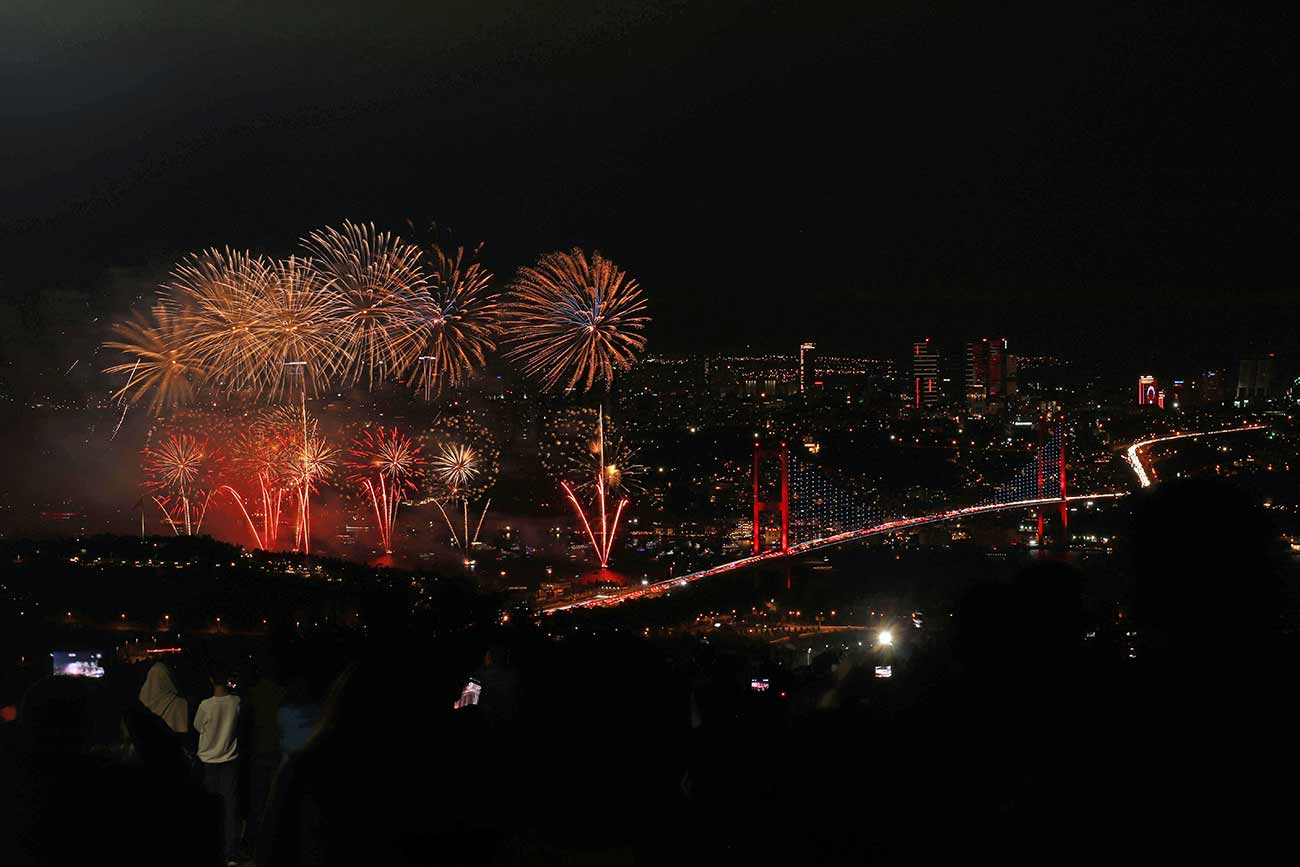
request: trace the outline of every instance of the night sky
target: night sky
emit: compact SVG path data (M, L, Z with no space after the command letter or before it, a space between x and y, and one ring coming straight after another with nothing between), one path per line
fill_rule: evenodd
M352 217L401 228L407 219L439 222L466 242L485 241L488 262L503 278L538 252L577 244L601 249L642 280L653 302L652 352L752 345L789 351L808 337L836 350L902 354L913 337L1005 333L1015 349L1117 359L1124 365L1229 359L1257 348L1293 349L1298 183L1294 20L1270 19L1237 3L1213 13L1161 3L1065 4L775 3L475 2L307 4L181 0L102 3L8 1L0 13L0 289L7 303L0 327L11 367L37 346L43 363L83 358L104 334L52 324L40 293L66 286L91 292L89 317L118 315L188 250L221 244L286 254L307 230Z

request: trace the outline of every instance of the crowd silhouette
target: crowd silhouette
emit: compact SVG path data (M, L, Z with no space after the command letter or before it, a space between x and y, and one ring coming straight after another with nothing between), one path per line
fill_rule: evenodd
M1061 561L1030 566L1010 582L973 586L939 637L900 659L905 676L879 679L867 657L825 655L763 692L752 690L753 662L696 640L662 645L623 632L583 633L557 641L527 627L463 632L431 642L400 628L357 643L311 644L279 636L232 675L199 650L144 668L112 668L103 683L53 676L28 689L15 723L2 727L6 815L15 827L4 864L59 864L159 856L187 864L497 864L860 863L902 856L925 861L975 855L1017 861L1262 856L1286 841L1294 765L1289 694L1298 659L1278 541L1265 512L1229 486L1200 481L1163 483L1137 503L1124 557L1136 576L1134 606L1099 636L1078 572ZM226 742L198 741L216 730L202 703L238 695L238 724ZM198 754L234 761L233 801L225 796ZM477 703L458 702L470 678L480 686Z

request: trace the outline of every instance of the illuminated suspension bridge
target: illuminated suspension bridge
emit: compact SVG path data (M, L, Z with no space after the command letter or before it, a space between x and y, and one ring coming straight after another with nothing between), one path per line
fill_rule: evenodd
M1059 510L1061 535L1065 533L1070 501L1120 497L1125 493L1069 494L1067 487L1064 415L1052 415L1040 420L1038 445L1030 461L1008 479L983 491L972 503L921 515L901 515L895 506L818 463L790 451L784 443L777 447L755 446L753 469L753 536L751 555L698 571L623 592L548 607L549 611L616 604L661 595L710 577L768 561L862 539L976 515L1017 509L1038 508L1038 539L1043 542L1045 510Z
M948 521L1004 511L1028 509L1037 510L1037 539L1042 545L1047 513L1057 511L1061 538L1068 532L1068 505L1073 502L1126 497L1128 492L1072 494L1068 490L1065 417L1058 414L1040 419L1038 445L1031 459L1009 478L979 493L971 504L913 516L897 514L885 499L872 496L829 470L788 450L785 444L772 448L756 445L753 466L753 539L751 555L701 570L614 594L548 606L547 612L612 605L663 595L710 577L773 560L820 550L831 546ZM1137 455L1142 448L1162 441L1260 429L1260 424L1213 431L1181 433L1139 441L1128 448L1127 457L1144 488L1151 483Z

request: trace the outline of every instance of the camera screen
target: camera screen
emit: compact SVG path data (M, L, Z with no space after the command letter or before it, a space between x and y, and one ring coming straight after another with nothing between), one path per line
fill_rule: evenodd
M61 651L51 653L53 675L60 675L99 678L103 677L105 673L101 663L102 654L91 652L76 652Z

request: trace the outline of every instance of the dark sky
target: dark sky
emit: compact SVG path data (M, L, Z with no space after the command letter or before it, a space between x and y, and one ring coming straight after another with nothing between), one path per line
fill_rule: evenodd
M48 338L49 321L27 315L53 287L90 289L97 313L120 308L167 264L191 248L227 244L286 254L305 231L350 217L400 227L407 218L438 220L467 241L486 240L489 263L504 277L537 252L576 244L600 248L642 280L654 302L654 350L753 344L789 349L809 336L832 348L890 353L914 336L1003 332L1025 350L1106 351L1132 363L1294 342L1300 145L1291 127L1299 100L1291 40L1298 24L1232 4L1213 12L1199 4L924 4L916 2L792 3L452 2L287 4L206 0L98 3L8 0L0 12L0 289L10 310L0 325L7 343Z

